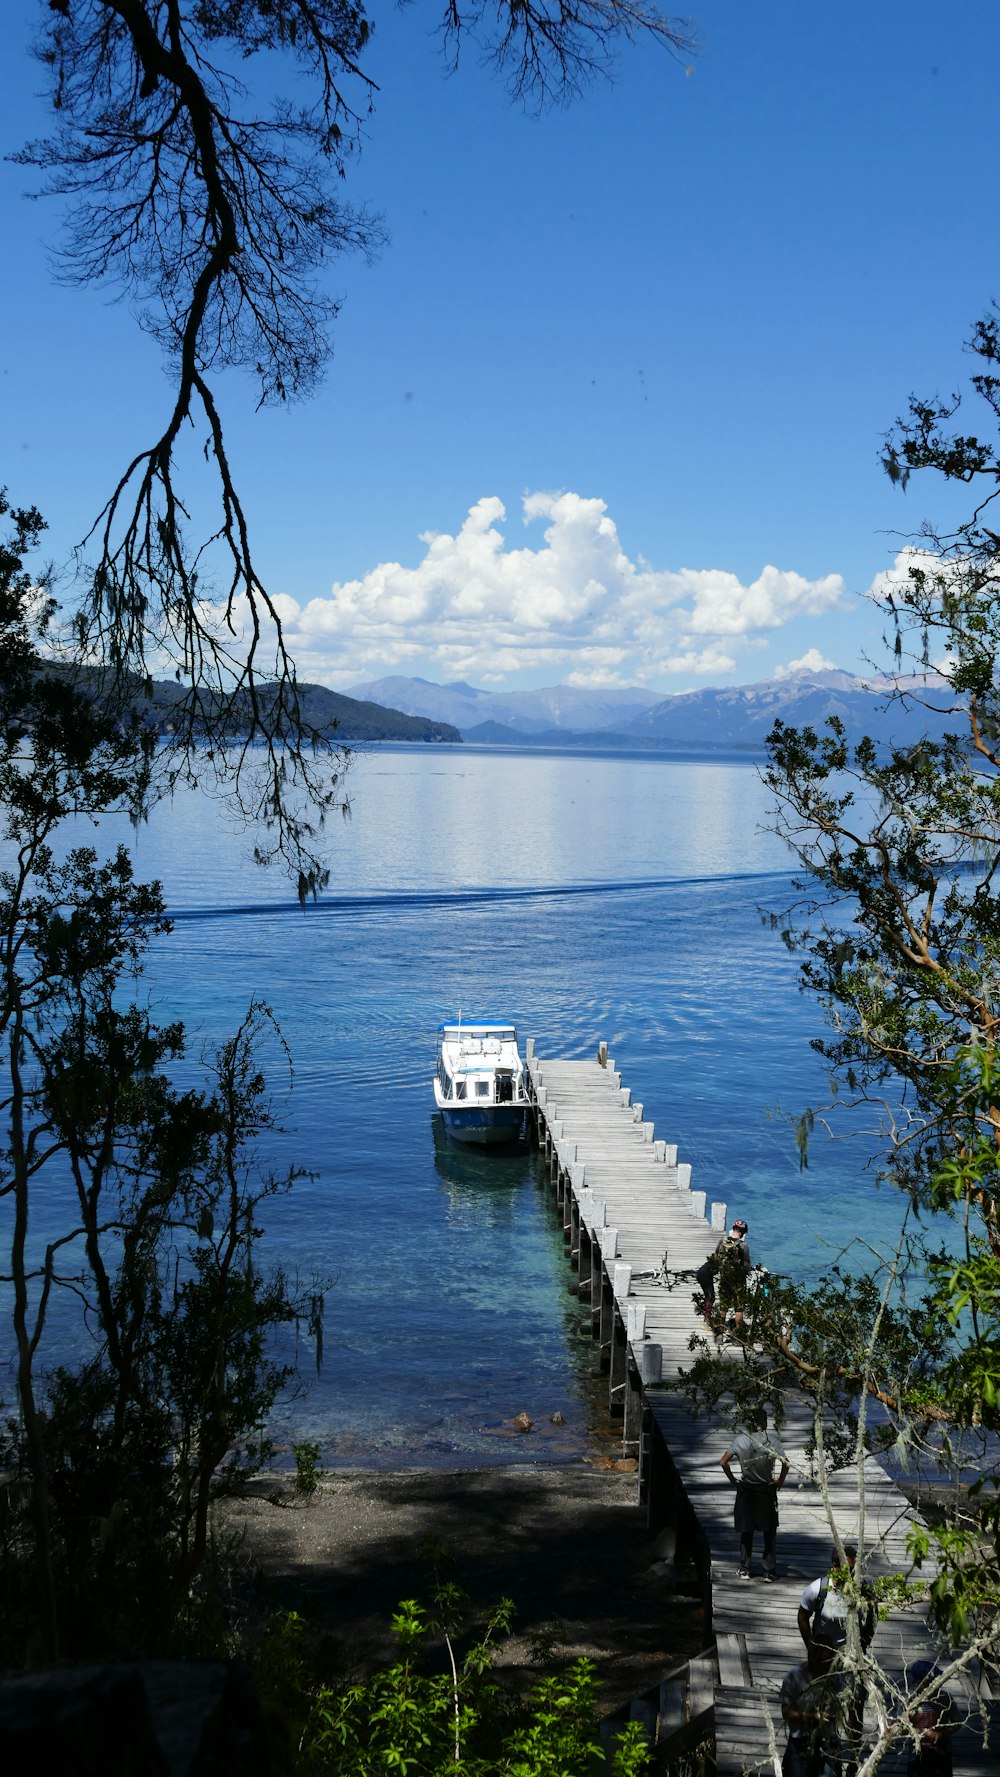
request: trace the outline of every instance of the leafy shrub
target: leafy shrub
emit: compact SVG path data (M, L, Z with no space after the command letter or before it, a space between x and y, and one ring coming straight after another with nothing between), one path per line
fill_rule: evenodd
M595 1667L580 1658L560 1672L545 1674L522 1700L505 1691L492 1672L497 1640L509 1632L514 1607L503 1599L460 1660L454 1642L462 1630L464 1597L455 1585L438 1586L429 1610L413 1599L401 1602L392 1624L400 1646L399 1659L363 1682L339 1686L309 1685L305 1624L292 1612L273 1618L253 1666L264 1705L281 1710L291 1730L292 1769L304 1777L475 1777L591 1777L605 1760L611 1777L638 1777L650 1767L650 1756L637 1723L624 1728L612 1752L606 1754L599 1741ZM443 1649L443 1670L431 1670L431 1643Z
M292 1445L296 1468L294 1487L296 1493L303 1496L310 1496L316 1492L319 1483L320 1471L319 1462L320 1446L313 1442L303 1441Z

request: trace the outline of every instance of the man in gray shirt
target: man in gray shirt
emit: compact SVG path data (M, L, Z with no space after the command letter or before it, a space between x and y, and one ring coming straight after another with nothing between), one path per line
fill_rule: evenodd
M720 1459L721 1465L731 1485L736 1488L734 1525L740 1537L740 1560L738 1578L749 1579L754 1531L761 1530L763 1542L763 1574L766 1582L775 1579L775 1544L778 1521L777 1492L783 1485L789 1471L789 1466L781 1445L767 1429L767 1412L761 1408L748 1412L746 1429L739 1432ZM740 1462L740 1479L734 1475L731 1465L734 1458ZM774 1474L776 1464L781 1467L776 1481Z

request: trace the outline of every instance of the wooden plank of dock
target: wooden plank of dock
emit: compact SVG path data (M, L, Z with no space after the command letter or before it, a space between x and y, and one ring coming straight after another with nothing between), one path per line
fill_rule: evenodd
M806 1402L790 1406L781 1434L792 1470L779 1498L778 1579L738 1579L738 1538L733 1526L733 1493L718 1464L735 1428L720 1417L692 1418L683 1399L667 1386L691 1360L690 1340L705 1334L692 1277L727 1227L727 1206L694 1189L692 1172L631 1097L603 1044L596 1060L542 1060L528 1043L528 1072L542 1149L563 1219L564 1233L609 1371L609 1407L623 1413L623 1449L640 1456L640 1482L648 1491L655 1441L660 1439L708 1546L708 1598L721 1669L714 1702L718 1772L775 1771L775 1757L786 1741L777 1700L782 1678L804 1655L795 1617L802 1589L829 1569L832 1541L828 1510L805 1452L813 1424ZM840 1534L861 1540L868 1574L908 1571L906 1537L913 1510L879 1465L868 1458L860 1475L854 1466L832 1475L826 1491ZM880 1664L898 1680L909 1663L932 1652L923 1609L910 1608L879 1624L875 1652ZM956 1777L985 1777L996 1770L997 1721L993 1722L992 1750L982 1748L982 1736L964 1728L954 1746ZM904 1768L906 1754L893 1755L883 1769Z

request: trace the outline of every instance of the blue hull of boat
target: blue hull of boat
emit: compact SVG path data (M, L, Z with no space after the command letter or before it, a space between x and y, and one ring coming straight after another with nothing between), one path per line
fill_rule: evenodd
M455 1140L484 1146L515 1142L521 1135L524 1118L524 1104L443 1107L441 1111L446 1131Z

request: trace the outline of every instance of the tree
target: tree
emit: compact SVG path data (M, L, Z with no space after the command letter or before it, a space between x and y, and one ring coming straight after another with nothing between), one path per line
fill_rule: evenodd
M370 53L371 21L355 0L53 0L44 10L36 52L50 74L55 133L26 147L18 158L46 175L46 190L71 200L63 269L73 279L110 285L136 303L139 321L163 347L173 387L167 420L125 466L86 543L93 551L75 616L77 648L104 671L105 695L125 705L165 661L182 685L169 770L191 771L192 739L199 740L198 769L214 764L259 829L258 853L284 857L306 895L324 880L318 853L323 818L343 803L342 756L304 717L276 606L257 574L248 518L232 473L218 399L217 376L228 367L250 371L263 404L298 399L313 389L324 367L337 305L319 286L320 270L338 253L376 251L384 239L381 222L339 195L377 89L363 63ZM644 0L500 0L446 1L441 25L453 61L469 38L499 67L515 96L540 103L562 100L608 63L616 43L642 34L679 55L692 53L692 33ZM179 447L193 426L215 475L218 518L205 537L190 534ZM238 74L253 59L305 75L305 102L261 110Z
M961 403L914 400L885 443L884 466L899 486L927 468L974 489L972 516L948 534L927 525L885 595L895 670L886 696L902 705L944 704L950 718L943 738L906 746L848 745L842 723L832 718L821 733L775 725L765 779L776 797L776 824L801 865L800 899L782 923L785 943L802 954L801 983L824 1007L833 1032L815 1045L827 1059L841 1102L868 1107L883 1141L882 1176L901 1193L901 1231L894 1254L856 1250L809 1290L775 1277L754 1301L744 1364L719 1363L702 1341L687 1385L696 1401L782 1399L789 1388L812 1399L819 1471L853 1457L863 1489L863 1458L869 1448L929 1449L946 1466L955 1439L1000 1431L1000 536L989 523L1000 486L1000 319L993 311L973 331L971 389L989 423L987 434L949 429ZM929 1589L934 1615L961 1665L974 1653L1000 1671L1000 1504L995 1461L989 1456L972 1496L979 1523L913 1530L911 1546L917 1566L933 1557L938 1571ZM869 1665L864 1674L886 1699L886 1729L863 1768L872 1769L903 1725L889 1683Z
M273 1359L268 1336L297 1312L283 1275L263 1272L256 1258L261 1203L293 1182L257 1169L254 1142L275 1125L255 1053L270 1024L266 1008L256 1004L213 1060L208 1091L179 1091L169 1072L185 1045L182 1025L158 1026L125 992L152 937L170 930L158 886L136 883L125 847L102 862L90 845L66 844L65 823L113 811L139 814L148 787L151 740L138 719L113 714L70 674L52 669L42 652L52 604L24 563L43 526L34 510L15 512L0 551L0 788L8 866L0 875L0 1024L5 1074L0 1101L6 1132L0 1154L0 1194L9 1258L0 1282L11 1293L19 1417L8 1429L4 1466L24 1477L26 1511L8 1547L3 1577L8 1661L17 1658L26 1623L36 1654L171 1646L192 1607L192 1587L208 1555L208 1504L217 1473L255 1465L265 1451L265 1415L289 1371Z
M809 907L811 921L788 935L806 954L801 979L825 1006L836 1033L818 1046L846 1088L883 1108L889 1174L920 1215L944 1215L959 1236L929 1261L927 1311L948 1333L948 1353L933 1352L933 1376L920 1375L928 1412L958 1423L1000 1429L1000 1100L997 1089L1000 957L1000 675L1000 539L986 523L1000 484L997 443L943 430L960 401L947 404L914 401L886 446L885 465L904 487L911 471L931 467L949 479L985 486L971 518L948 537L927 528L904 573L886 595L897 665L916 668L909 678L898 673L893 698L911 705L946 694L953 726L941 741L880 750L869 740L849 749L837 721L821 736L777 726L771 737L767 781L777 797L779 827L820 892ZM992 314L978 325L970 347L980 364L971 385L994 421L1000 416L997 319Z

